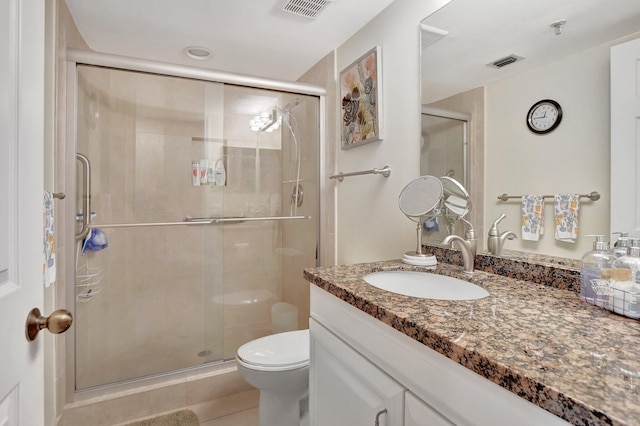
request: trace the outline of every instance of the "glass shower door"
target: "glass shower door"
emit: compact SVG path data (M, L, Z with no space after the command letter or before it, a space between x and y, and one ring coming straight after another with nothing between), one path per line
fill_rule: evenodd
M467 155L467 121L423 113L422 118L421 149L421 175L446 176L452 177L467 187L466 159Z
M89 159L91 166L91 209L93 228L88 238L76 242L76 389L84 389L195 366L207 361L223 359L223 312L214 310L207 301L222 296L223 228L181 225L185 215L208 216L222 209L223 189L214 185L193 185L192 161L223 158L222 126L216 128L216 119L222 120L223 84L78 65L77 150ZM107 227L106 224L131 224L125 227ZM156 223L178 224L163 226L144 226Z

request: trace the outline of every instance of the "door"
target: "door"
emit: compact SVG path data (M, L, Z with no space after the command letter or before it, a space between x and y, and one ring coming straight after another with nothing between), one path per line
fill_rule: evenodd
M43 338L28 344L25 334L25 322L28 312L34 307L41 307L43 300L42 249L43 195L44 49L44 20L45 1L3 0L0 4L0 56L3 62L0 70L0 227L0 345L0 425L44 425Z
M611 48L611 207L610 232L628 232L633 236L640 236L640 88L640 38Z
M403 424L404 408L404 388L372 363L314 320L310 319L311 352L310 357L310 414L311 426L337 425L354 425L399 426Z

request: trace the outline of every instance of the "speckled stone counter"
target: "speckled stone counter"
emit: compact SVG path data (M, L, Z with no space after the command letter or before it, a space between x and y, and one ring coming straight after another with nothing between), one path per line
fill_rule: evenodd
M471 275L465 274L460 266L441 263L431 268L408 266L396 260L336 267L307 269L304 273L307 280L375 318L520 396L575 425L640 425L640 322L620 316L580 301L575 291L478 271ZM380 290L366 283L362 277L368 273L384 270L414 270L453 276L478 284L490 293L490 297L473 301L443 301L413 298Z
M580 261L572 259L548 256L532 253L505 250L501 256L495 256L488 253L477 253L475 260L475 269L512 278L519 279L577 292L580 288L580 274L579 269ZM463 266L463 260L460 251L451 249L441 246L423 246L425 253L436 255L438 261Z

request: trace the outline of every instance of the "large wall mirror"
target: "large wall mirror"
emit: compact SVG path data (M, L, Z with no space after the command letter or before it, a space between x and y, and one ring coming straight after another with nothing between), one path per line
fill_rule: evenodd
M487 231L492 222L502 214L508 216L500 224L501 231L512 230L519 238L504 244L507 249L578 259L592 247L592 240L586 234L604 234L609 241L612 232L630 230L610 229L610 47L640 37L640 2L625 0L567 0L559 3L555 0L494 0L483 2L472 0L454 0L421 22L421 88L423 111L421 166L433 174L449 172L449 163L462 163L462 171L454 170L456 178L466 186L470 194L473 207L469 217L476 230L481 247L486 248ZM580 200L578 236L571 241L556 239L553 199L545 199L544 216L545 231L537 241L521 239L522 206L518 197L502 201L497 198L502 194L518 196L529 194L587 194L594 190L602 195L596 202L584 197ZM461 148L441 149L447 157L439 161L424 155L426 143L433 144L434 134L427 129L449 130L450 124L432 123L429 111L465 120L464 141L458 143ZM544 99L552 99L562 107L563 115L560 125L549 133L534 133L527 127L527 114L533 105ZM432 172L433 164L444 164L447 170Z

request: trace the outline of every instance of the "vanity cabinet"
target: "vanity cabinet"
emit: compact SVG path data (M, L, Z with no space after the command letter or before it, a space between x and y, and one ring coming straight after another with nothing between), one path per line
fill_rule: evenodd
M312 409L310 415L310 425L353 425L416 426L428 424L430 426L451 426L453 425L410 392L403 386L313 319L310 319L311 348L310 385L310 397Z
M404 411L405 417L404 422L404 426L454 426L452 423L445 419L423 401L416 397L413 393L406 391L405 394L405 407Z
M311 343L310 376L310 412L311 426L342 425L375 425L377 415L381 426L463 425L522 426L565 426L569 423L473 372L312 284L310 329Z
M391 426L402 426L405 389L397 382L322 326L310 319L311 347L311 359L314 360L310 367L310 396L313 400L313 409L310 413L311 425L375 425L377 420L380 425Z

